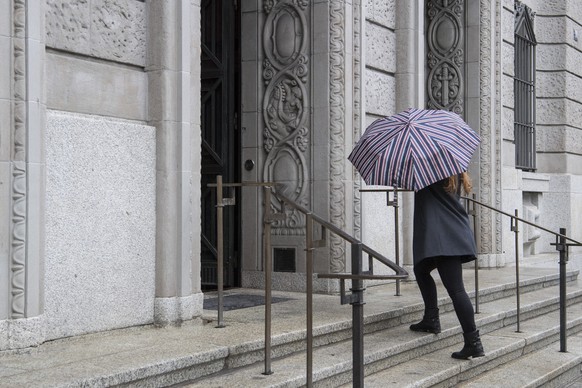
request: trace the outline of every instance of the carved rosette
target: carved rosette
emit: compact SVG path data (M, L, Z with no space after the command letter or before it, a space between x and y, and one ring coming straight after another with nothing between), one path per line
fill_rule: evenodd
M307 190L308 176L309 144L310 132L306 123L309 116L308 85L309 74L308 59L308 29L306 11L308 2L304 0L266 0L263 5L267 15L263 32L263 46L265 57L263 64L263 79L266 87L263 98L263 118L265 126L263 134L263 147L267 155L264 166L263 180L280 183L280 190L291 199L304 206L308 205ZM275 222L272 229L274 234L283 235L304 235L304 220L295 209L286 209L287 216L285 220ZM281 208L274 197L272 207Z
M12 191L11 210L10 257L10 273L11 319L25 318L26 255L26 192L27 182L25 141L26 137L26 46L25 40L26 20L26 0L14 0L13 15L13 67L12 90L13 95L12 106L13 117L12 126L12 158L11 185Z
M463 26L464 4L462 0L432 0L427 3L428 26L427 32L428 50L428 66L429 70L428 81L428 107L434 109L442 109L452 111L459 114L463 114L463 73L462 68L464 60L463 41Z

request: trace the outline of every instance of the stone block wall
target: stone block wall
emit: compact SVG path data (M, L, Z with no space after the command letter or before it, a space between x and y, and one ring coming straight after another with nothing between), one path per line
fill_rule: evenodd
M155 130L151 127L134 122L54 111L47 113L46 244L45 285L45 306L46 338L51 339L115 328L151 323L153 319L155 272Z
M362 100L364 114L362 132L376 119L396 113L396 88L397 50L407 50L408 45L397 45L396 20L396 1L377 0L363 1L364 12L362 55L363 66L362 89L363 93ZM361 209L362 241L391 260L395 259L395 240L394 207L387 206L386 193L361 192ZM380 266L374 269L375 273L391 272L387 269ZM365 183L361 187L365 189Z
M147 77L145 71L147 46L146 41L147 30L146 5L143 1L133 0L114 1L110 0L48 0L46 8L46 72L51 75L47 79L47 106L53 109L145 121L148 120L147 111Z
M396 5L394 0L372 0L364 2L365 25L364 56L365 62L364 85L364 107L366 114L366 124L370 124L374 119L395 113L395 95L396 83L395 79L396 65L396 49L405 50L407 45L396 46L396 21L395 11Z
M539 172L582 175L582 69L580 65L582 61L582 27L582 4L574 0L567 0L556 2L545 2L536 0L531 2L536 12L537 62L537 123L538 139L537 146Z
M154 322L156 235L156 128L148 124L148 76L145 69L147 52L147 22L146 3L138 0L47 0L45 17L46 51L45 59L47 115L46 120L46 251L44 280L45 302L44 320L46 340L110 329L146 324Z
M55 49L101 59L144 67L146 62L146 5L144 1L138 0L48 0L46 8L46 46Z
M553 2L534 0L522 1L535 12L534 29L537 42L536 51L536 126L537 170L533 172L522 172L515 168L515 149L513 133L513 36L515 26L513 0L503 0L502 5L502 74L503 144L502 154L503 162L503 209L513 214L517 208L521 217L558 233L559 227L566 227L570 236L580 239L582 235L578 226L582 221L582 215L575 204L580 194L579 179L582 172L582 95L581 70L579 65L582 61L582 42L574 38L581 32L582 5L578 2L566 0ZM555 252L553 235L521 225L520 242L523 256L547 252ZM508 258L514 255L513 233L503 231L504 251Z

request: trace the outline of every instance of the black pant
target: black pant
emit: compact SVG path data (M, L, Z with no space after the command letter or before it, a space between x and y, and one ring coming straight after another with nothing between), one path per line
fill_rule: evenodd
M445 287L449 295L452 300L455 311L464 333L469 333L476 330L473 306L464 287L462 275L462 262L460 257L434 257L424 259L418 264L414 266L414 271L419 288L425 305L425 309L433 309L438 307L436 285L430 273L436 268Z

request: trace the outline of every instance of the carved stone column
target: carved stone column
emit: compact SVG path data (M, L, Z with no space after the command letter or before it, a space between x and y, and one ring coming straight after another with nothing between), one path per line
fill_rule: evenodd
M480 75L479 95L480 93L479 117L481 141L477 171L479 177L478 181L474 183L475 189L480 200L497 208L501 208L501 143L502 139L501 128L501 89L500 85L501 69L501 51L500 44L501 24L500 15L501 5L500 1L480 0L480 57L479 61ZM479 256L479 265L487 267L497 267L505 265L502 244L502 221L500 215L483 209L479 214L477 229L477 241Z
M44 117L45 107L43 98L44 36L44 19L42 3L28 6L25 0L2 1L0 12L0 39L7 44L1 44L0 62L2 70L0 74L0 192L0 221L0 285L0 350L30 346L42 343L43 335L40 319L43 309L43 295L44 217L43 213L45 164L44 157Z
M421 1L397 0L396 5L396 36L398 49L396 54L397 68L395 75L396 83L396 111L401 111L410 107L424 107L425 101L424 72L425 54L424 50L425 46L423 39L424 23L424 8ZM401 216L402 235L401 252L404 267L408 270L410 277L414 277L412 269L413 262L412 241L414 198L413 193L402 193Z
M160 1L149 1L149 34L158 38L150 40L148 46L149 54L146 69L149 79L149 123L157 128L157 159L156 282L155 319L157 323L177 322L199 316L202 310L203 295L200 290L199 271L199 240L200 228L194 220L199 218L199 212L194 204L198 203L200 175L193 165L199 166L200 141L199 122L199 54L194 51L200 44L199 6L186 2Z

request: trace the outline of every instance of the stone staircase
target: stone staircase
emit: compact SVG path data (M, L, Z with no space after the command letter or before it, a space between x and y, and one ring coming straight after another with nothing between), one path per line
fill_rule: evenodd
M450 354L461 348L462 334L450 302L437 278L443 331L438 335L411 332L407 327L421 318L423 307L415 282L401 282L401 296L395 296L394 283L370 286L365 292L365 387L448 386L528 387L532 386L579 388L582 384L581 368L582 344L582 286L577 269L568 268L568 353L559 353L558 272L554 262L549 266L535 266L521 268L521 332L516 334L515 268L507 267L480 271L480 312L476 317L487 356L468 361L451 359ZM0 353L0 388L31 387L170 387L300 387L306 384L306 341L305 293L274 291L272 338L272 374L264 376L264 305L258 305L225 311L225 328L216 328L216 310L204 310L204 322L190 321L178 326L157 327L152 325L122 329L51 341L34 348ZM351 305L341 305L338 295L315 294L313 298L314 343L313 386L337 387L352 386ZM225 291L226 297L249 296L257 297L263 294L262 290L234 289ZM473 269L463 271L467 290L473 290ZM217 296L209 293L204 297L211 300Z
M484 387L563 387L582 376L582 287L578 278L578 271L569 271L568 276L568 353L559 352L559 296L558 275L531 277L521 281L521 316L520 333L516 332L516 311L515 282L484 286L480 293L480 312L475 316L487 356L468 361L451 359L450 354L462 347L461 330L448 296L440 299L442 333L437 335L411 332L407 326L421 318L423 306L417 302L398 303L389 311L366 315L365 321L365 387L439 387L443 386ZM234 348L225 356L221 370L178 385L185 387L305 387L305 330L274 335L272 369L275 373L264 376L262 342ZM314 327L313 382L315 387L352 387L352 365L351 320L344 320Z

